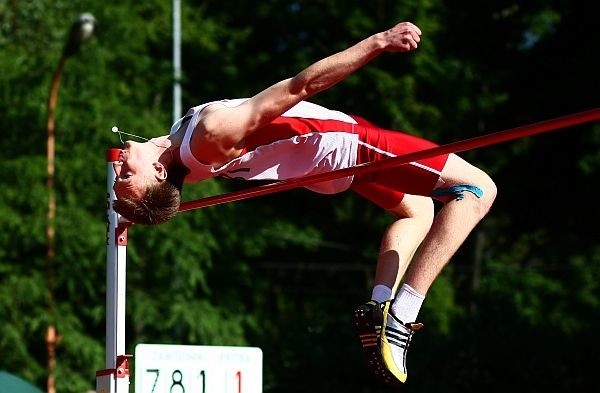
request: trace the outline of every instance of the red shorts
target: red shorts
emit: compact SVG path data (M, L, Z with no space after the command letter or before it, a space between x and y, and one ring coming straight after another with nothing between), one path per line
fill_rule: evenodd
M434 188L447 161L448 154L446 154L382 170L369 172L355 176L351 188L360 195L385 209L395 208L402 200L405 194L429 196ZM366 122L358 117L359 126L355 128L359 135L360 142L358 150L357 164L381 160L439 146L430 141L398 131L380 129Z

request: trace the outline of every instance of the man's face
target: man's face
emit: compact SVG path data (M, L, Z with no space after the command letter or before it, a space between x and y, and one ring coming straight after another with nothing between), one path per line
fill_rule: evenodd
M113 189L117 197L122 196L126 196L136 198L141 198L145 189L151 182L155 181L153 161L148 158L142 143L130 141L126 141L119 155L119 161L115 162L113 166L116 176L116 180Z

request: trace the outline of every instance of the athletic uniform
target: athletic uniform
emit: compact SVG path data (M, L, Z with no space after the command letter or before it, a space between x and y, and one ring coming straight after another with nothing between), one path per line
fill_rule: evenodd
M306 101L301 102L245 139L242 155L217 168L200 162L191 151L190 140L202 109L209 105L218 104L230 107L238 106L247 99L233 99L210 102L191 108L185 116L173 125L171 133L175 132L189 119L180 151L181 161L191 171L185 178L185 183L196 182L217 176L250 180L287 180L350 167L364 163L389 158L437 146L432 142L401 132L381 129L359 117L328 109ZM322 182L305 187L318 193L331 194L351 189L385 209L389 209L398 205L405 193L429 196L435 186L447 159L447 154L391 168Z

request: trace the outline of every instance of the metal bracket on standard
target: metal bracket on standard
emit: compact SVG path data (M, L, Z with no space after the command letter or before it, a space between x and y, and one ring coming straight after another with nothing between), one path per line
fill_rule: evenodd
M133 355L119 355L116 359L116 369L109 369L101 370L96 372L96 393L125 393L129 391L130 378L129 359L133 358Z

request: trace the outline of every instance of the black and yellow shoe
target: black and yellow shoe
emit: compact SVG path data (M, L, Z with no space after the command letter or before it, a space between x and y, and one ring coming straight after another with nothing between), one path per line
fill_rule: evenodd
M382 329L380 339L381 355L386 367L390 373L394 375L397 380L404 383L407 378L406 358L410 342L414 333L423 327L423 324L414 322L410 323L405 323L401 321L390 312L390 303L386 302L382 311L383 316Z
M359 338L364 352L367 365L372 374L380 381L389 386L396 386L400 385L396 377L388 370L383 359L380 344L380 339L382 328L384 303L379 303L374 301L370 301L356 308L354 315L354 320Z

